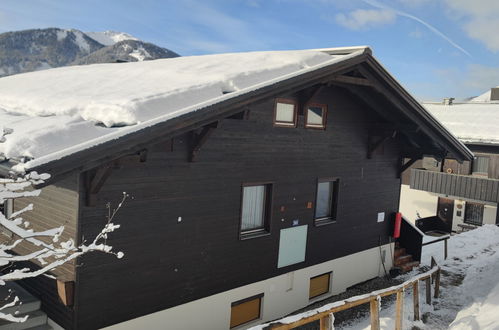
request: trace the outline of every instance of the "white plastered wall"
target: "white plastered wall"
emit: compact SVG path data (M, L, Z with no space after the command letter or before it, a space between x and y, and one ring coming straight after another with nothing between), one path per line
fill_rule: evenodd
M461 231L457 224L465 224L464 221L465 200L456 199L454 205L454 215L453 219L452 230L457 232ZM483 224L496 224L497 204L488 203L484 205ZM475 201L478 203L485 203L482 201Z
M263 293L262 318L235 329L244 329L266 321L273 320L284 316L311 303L345 291L348 287L375 277L384 275L384 269L381 260L381 255L385 254L385 267L387 272L392 266L393 244L374 248L292 272L224 292L158 312L105 328L109 330L163 329L176 330L192 329L221 330L229 328L230 319L231 303ZM332 271L330 287L330 292L313 300L309 300L309 278Z
M406 218L413 223L418 219L417 213L422 218L433 216L437 215L436 214L438 203L438 195L433 194L425 191L411 189L408 185L401 185L401 190L399 206L399 210L403 215Z

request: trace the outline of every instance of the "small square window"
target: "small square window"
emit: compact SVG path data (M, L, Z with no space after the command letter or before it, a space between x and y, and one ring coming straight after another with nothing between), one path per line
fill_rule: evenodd
M230 329L238 326L261 318L261 310L263 294L260 294L255 296L238 301L231 304L231 308Z
M339 189L339 179L319 179L317 186L316 198L315 213L315 219L316 223L330 222L336 220L336 214L337 204Z
M297 119L297 108L296 101L289 99L277 99L275 104L274 119L274 126L292 127L296 127Z
M257 235L269 232L270 204L271 204L272 184L261 184L259 185L243 185L242 191L241 214L241 235L249 237L250 236Z
M325 129L326 125L327 109L327 105L322 104L318 104L312 103L314 104L309 104L306 109L305 127L310 128L316 128Z
M310 279L309 296L309 300L327 293L330 291L331 272L329 272L324 274L313 277Z

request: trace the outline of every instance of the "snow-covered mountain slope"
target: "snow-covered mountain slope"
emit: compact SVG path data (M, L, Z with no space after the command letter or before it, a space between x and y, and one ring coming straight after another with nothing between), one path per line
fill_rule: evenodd
M111 31L105 31L101 32L85 32L86 35L95 40L101 44L105 46L110 46L115 44L121 41L128 40L138 40L140 39L136 38L129 34L121 32Z
M73 64L111 63L119 61L128 62L133 62L163 58L179 57L179 55L167 49L159 47L153 44L144 42L139 40L124 40L100 49L90 54L75 61Z
M19 73L39 70L67 65L76 59L87 55L103 47L101 44L77 30L66 30L55 28L42 29L0 33L0 76L4 76Z
M14 74L41 70L74 64L113 63L121 60L129 61L147 60L179 56L170 50L146 43L126 33L108 31L102 32L91 32L90 35L75 29L48 28L9 32L0 34L0 77ZM99 50L103 50L95 56L87 57Z

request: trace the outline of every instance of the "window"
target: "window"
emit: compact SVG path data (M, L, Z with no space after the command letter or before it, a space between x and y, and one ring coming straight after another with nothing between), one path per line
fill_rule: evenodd
M481 226L483 222L484 204L475 203L471 202L466 202L465 207L465 213L464 222L468 224L479 226Z
M13 200L11 199L6 199L3 204L0 204L0 212L4 214L7 219L12 213L13 204Z
M486 175L488 175L489 159L489 157L479 156L478 156L473 160L473 164L472 169L473 174Z
M310 128L316 128L325 129L326 123L327 105L312 103L314 104L309 104L306 109L305 127Z
M261 316L261 310L263 294L260 294L255 296L238 301L231 304L231 308L230 329L238 326L260 318Z
M4 214L4 216L8 219L11 215L13 212L13 199L6 199L3 204L0 204L0 213ZM12 232L5 227L4 226L0 226L0 232L5 235L11 238L13 234Z
M272 186L271 184L263 184L259 185L243 185L242 191L241 220L241 234L244 236L249 236L264 233L269 231L270 206Z
M330 222L336 220L336 213L338 196L339 188L339 179L318 179L317 190L315 212L315 217L316 223Z
M274 126L291 127L296 127L297 119L297 106L296 101L289 99L277 99L275 104L274 119Z
M330 284L331 272L313 277L310 279L309 298L310 299L314 298L327 293L330 291Z

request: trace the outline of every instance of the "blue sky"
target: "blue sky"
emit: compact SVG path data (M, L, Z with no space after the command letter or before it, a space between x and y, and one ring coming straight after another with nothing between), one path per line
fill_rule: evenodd
M421 100L436 100L450 96L460 98L477 95L499 84L499 1L495 0L250 0L179 0L175 1L131 0L94 0L78 1L46 0L1 0L0 5L0 32L33 28L57 27L93 31L112 30L126 32L134 36L185 55L194 55L227 52L319 48L343 46L368 45L373 48L374 54L411 93Z

